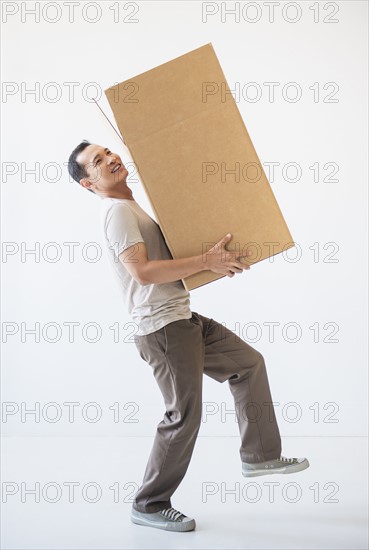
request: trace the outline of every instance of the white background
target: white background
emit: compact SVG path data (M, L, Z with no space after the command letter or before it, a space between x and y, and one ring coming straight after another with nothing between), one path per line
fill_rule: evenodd
M338 537L340 548L365 548L365 533L361 530L366 504L367 378L367 30L368 8L366 2L320 2L278 3L273 19L266 3L240 3L240 19L225 11L234 8L236 3L168 2L115 3L120 22L114 22L113 1L95 3L77 2L73 20L64 2L39 2L40 21L26 11L35 8L35 2L4 2L2 9L2 247L2 393L3 405L2 430L5 440L3 481L30 483L82 479L88 463L88 480L103 480L103 472L114 472L112 480L140 483L156 427L165 409L150 368L138 355L132 337L135 327L128 315L103 250L99 217L100 199L70 180L66 164L71 151L83 138L118 152L125 163L130 161L129 153L90 97L99 95L99 104L114 124L114 118L102 90L210 42L212 43L231 89L240 88L239 109L297 247L253 266L250 271L230 279L225 277L191 292L191 309L225 324L264 354L286 456L307 456L311 463L305 489L316 482L336 482L340 487L340 505L325 504L328 515L348 518L348 509L356 512ZM56 506L44 502L37 507L30 498L22 508L18 491L5 507L4 545L8 548L154 548L167 543L166 533L129 525L129 501L123 508L111 503L109 534L102 528L88 537L83 526L92 513L102 520L106 512L83 502L77 513L63 498ZM176 494L177 507L186 501L189 516L201 499L201 481L207 476L209 455L217 459L216 479L219 484L232 464L234 479L242 483L238 450L240 442L234 415L221 413L234 407L228 387L204 377L204 411L203 420L189 472ZM253 548L326 548L332 541L328 522L304 547L298 538L248 539ZM195 535L198 548L223 547L222 538L210 539L214 509L223 514L240 505L231 500L203 503L198 516L211 510L208 527ZM131 164L128 184L136 201L154 218L142 185ZM101 326L101 337L95 344L83 338L82 329L89 322ZM340 478L350 462L356 460L357 481ZM103 254L97 262L86 260L97 248L83 249L87 243L97 243ZM71 532L63 539L63 523L55 507L60 505ZM47 515L55 535L36 527ZM246 531L233 540L234 547L244 548ZM70 421L67 402L77 402L74 421ZM302 172L295 182L295 169L282 170L289 163L296 163ZM65 323L78 323L72 343ZM46 324L55 323L61 328L57 342L51 342L57 333ZM23 333L39 324L40 337ZM65 243L76 243L74 262ZM56 243L62 257L52 262L56 250L47 243ZM268 170L269 162L278 162L273 178ZM278 83L273 101L270 95L270 82ZM112 325L119 326L119 341L115 343ZM333 460L341 464L334 472L326 466ZM120 522L124 515L127 532L123 539ZM120 411L119 421L114 423L114 402ZM22 252L40 248L40 257ZM63 474L55 465L60 461L68 468ZM267 326L277 323L273 340ZM301 99L292 102L296 88L301 91ZM319 177L314 181L313 165L319 166ZM314 514L323 512L309 499ZM30 408L40 412L40 417L25 412ZM24 523L22 531L15 528L18 520ZM182 184L180 173L172 188ZM328 162L339 167L334 175ZM94 338L95 332L91 327L87 337ZM97 409L102 418L93 422ZM65 84L74 82L74 92Z

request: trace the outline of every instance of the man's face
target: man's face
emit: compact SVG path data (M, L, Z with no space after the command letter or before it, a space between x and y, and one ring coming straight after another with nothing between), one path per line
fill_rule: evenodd
M80 180L80 184L85 187L91 189L95 192L107 195L111 192L122 190L126 185L126 180L128 173L119 155L111 152L108 148L95 144L91 144L84 149L78 156L76 160L85 167L88 177Z

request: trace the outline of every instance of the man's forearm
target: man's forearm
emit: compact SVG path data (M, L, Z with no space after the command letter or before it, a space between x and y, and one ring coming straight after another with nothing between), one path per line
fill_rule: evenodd
M158 284L172 282L179 280L204 270L208 269L204 256L201 255L184 258L164 260L151 260L147 261L141 273L142 284Z

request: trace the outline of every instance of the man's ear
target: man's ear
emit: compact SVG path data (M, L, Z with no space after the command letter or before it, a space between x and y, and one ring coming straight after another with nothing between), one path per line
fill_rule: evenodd
M80 185L88 189L92 189L92 183L86 178L82 178L80 181Z

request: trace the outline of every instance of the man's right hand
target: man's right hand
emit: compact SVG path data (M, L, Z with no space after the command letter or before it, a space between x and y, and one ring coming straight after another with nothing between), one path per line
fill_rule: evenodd
M227 251L225 248L226 244L231 240L232 236L231 234L227 234L222 239L206 252L205 257L205 262L206 268L216 273L220 273L229 277L233 277L235 273L243 273L243 269L250 269L250 265L243 263L239 261L240 256L237 256L237 252ZM251 255L249 252L246 254Z

